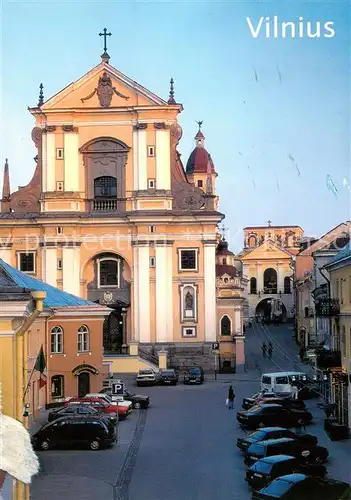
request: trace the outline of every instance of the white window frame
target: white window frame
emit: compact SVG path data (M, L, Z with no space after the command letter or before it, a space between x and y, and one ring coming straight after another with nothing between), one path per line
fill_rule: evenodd
M63 192L64 190L64 181L56 181L56 191Z
M103 257L105 258L97 259L97 285L98 289L115 288L113 289L120 288L120 282L121 260L117 258L111 257ZM108 260L116 261L117 263L117 285L101 285L100 282L100 263L104 261L110 261Z
M63 352L64 347L63 342L64 338L63 335L64 331L62 327L58 325L51 329L50 336L50 350L52 354L62 354ZM58 338L61 338L61 349L60 351L58 347L60 343ZM52 348L54 342L54 351ZM55 337L53 343L53 336Z
M63 269L63 265L62 258L58 258L57 261L57 270L61 270Z
M148 145L147 148L147 156L150 157L155 157L156 155L156 150L155 145Z
M17 253L17 266L18 270L27 274L36 274L36 251L20 251L18 252ZM27 255L29 254L33 254L33 271L23 271L21 268L21 255L23 254Z
M154 234L156 231L156 227L155 225L151 225L150 227L149 225L149 232Z
M148 189L156 189L156 179L154 178L148 178Z
M65 159L64 158L64 148L56 148L56 159L61 160Z
M89 352L90 334L89 328L85 325L81 325L78 330L77 334L78 348L78 352L81 353L85 352Z
M56 234L63 234L64 232L64 230L62 226L58 226L57 228L56 226Z
M182 338L195 338L197 337L197 333L196 326L183 326L182 329ZM189 335L185 333L187 330L192 330L192 334L190 335Z
M197 286L191 283L185 283L180 286L180 312L181 322L191 322L193 323L198 321L198 316L197 312L198 306L198 290ZM185 298L188 287L189 288L193 290L194 305L193 312L193 316L185 316Z
M178 251L178 271L181 272L198 272L199 270L199 248L195 248L191 247L192 248L179 248ZM194 251L195 253L195 268L193 269L183 269L181 266L181 262L182 252L185 251Z
M156 266L156 257L154 256L150 256L149 260L150 268L155 268Z

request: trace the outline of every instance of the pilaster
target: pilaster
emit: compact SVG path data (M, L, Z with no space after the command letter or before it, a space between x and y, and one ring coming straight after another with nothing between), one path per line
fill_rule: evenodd
M171 189L171 177L170 173L171 169L170 164L170 130L164 126L162 128L156 127L155 123L156 133L156 189L169 190Z
M155 243L156 278L156 342L173 342L173 241Z
M149 242L134 242L133 255L134 279L134 332L135 340L146 343L151 341L150 303L150 285Z
M43 247L42 250L42 277L45 282L57 288L57 248Z
M72 127L68 126L63 126L64 134L64 190L67 192L72 192L79 191L79 136L76 129Z
M80 246L67 246L62 248L62 260L63 282L63 290L76 296L80 297Z
M204 243L204 291L205 313L205 341L208 342L216 341L216 242L208 241Z

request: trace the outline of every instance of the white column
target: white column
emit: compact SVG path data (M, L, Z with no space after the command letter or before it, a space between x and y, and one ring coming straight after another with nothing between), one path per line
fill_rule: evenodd
M77 246L73 247L63 247L62 254L63 281L63 290L76 296L80 297L80 248Z
M205 310L205 342L216 341L216 274L215 270L216 262L216 244L208 244L204 243L204 288Z
M133 190L136 191L140 188L138 183L139 178L138 157L138 130L133 130Z
M79 137L78 133L70 132L64 134L64 190L67 192L72 192L79 191Z
M278 263L277 270L277 284L278 294L280 290L282 293L284 293L284 272Z
M257 264L257 293L260 292L262 292L264 287L263 276L262 265Z
M146 134L146 130L140 129L138 131L138 190L147 190L147 153Z
M9 248L0 247L0 259L1 259L6 263L10 265L11 265L11 256L12 250L13 249Z
M237 335L242 335L242 322L241 313L240 309L235 309L234 314L235 323L234 334Z
M162 244L155 247L156 275L156 342L173 342L173 299L172 280L173 276L172 265L173 249L171 245Z
M156 189L171 190L171 178L170 171L171 173L170 158L170 129L163 129L159 130L156 130Z
M133 309L134 307L133 323L132 340L138 342L139 340L139 266L137 265L138 261L138 246L134 246L133 249Z
M55 133L47 133L46 148L46 191L52 192L56 190L55 182L56 178L55 177L55 163L56 159L55 148Z
M57 287L57 248L49 248L47 247L42 249L42 280L48 284L53 285L51 286Z
M138 287L137 292L139 296L138 303L139 312L138 316L139 322L139 342L151 342L150 313L150 278L149 255L149 245L137 246L137 261L136 265L138 268Z
M41 185L42 192L46 192L47 190L47 134L44 132L42 135L42 187Z

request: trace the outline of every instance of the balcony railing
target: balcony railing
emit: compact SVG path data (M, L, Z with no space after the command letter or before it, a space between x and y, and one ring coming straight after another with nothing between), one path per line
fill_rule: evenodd
M338 316L340 313L340 306L339 299L325 298L326 299L321 299L317 301L315 305L316 315L319 316Z
M277 287L265 287L263 291L264 294L277 294L278 292Z
M92 210L96 212L107 212L116 211L117 209L117 200L115 199L97 199L92 201Z
M341 359L341 351L339 350L333 350L329 351L323 350L325 351L319 352L317 354L317 367L321 369L324 369L337 368L342 366Z

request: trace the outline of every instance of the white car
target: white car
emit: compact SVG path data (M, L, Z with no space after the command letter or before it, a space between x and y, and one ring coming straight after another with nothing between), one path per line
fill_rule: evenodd
M155 385L158 383L159 379L159 373L156 373L154 370L150 369L140 369L137 375L136 380L137 386L146 385Z

